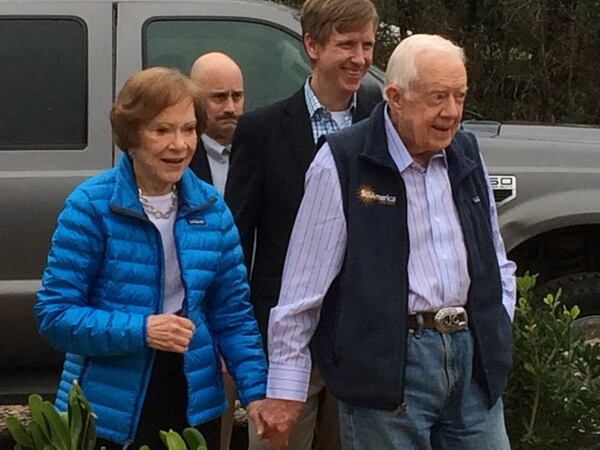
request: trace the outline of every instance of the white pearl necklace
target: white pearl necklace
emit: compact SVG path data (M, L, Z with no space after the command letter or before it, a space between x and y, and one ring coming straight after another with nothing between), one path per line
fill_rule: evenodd
M171 215L177 208L177 190L176 185L173 185L171 196L171 204L168 210L163 212L155 208L150 202L147 196L145 196L140 188L138 188L138 196L141 203L146 213L152 216L157 219L168 219Z

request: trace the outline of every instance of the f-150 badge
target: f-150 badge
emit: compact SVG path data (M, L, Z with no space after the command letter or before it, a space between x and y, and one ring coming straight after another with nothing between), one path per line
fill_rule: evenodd
M516 198L517 194L517 183L516 176L510 175L489 175L490 183L493 189L494 197L497 207L502 206Z

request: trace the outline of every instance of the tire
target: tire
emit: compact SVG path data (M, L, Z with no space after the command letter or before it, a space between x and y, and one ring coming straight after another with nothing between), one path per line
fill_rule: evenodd
M535 289L535 294L542 297L549 293L555 294L559 288L562 288L560 301L568 306L578 305L581 310L581 317L600 314L600 272L585 272L567 275L551 280L539 287Z

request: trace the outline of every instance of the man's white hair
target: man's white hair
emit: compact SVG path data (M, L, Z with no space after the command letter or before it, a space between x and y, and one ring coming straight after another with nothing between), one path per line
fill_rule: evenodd
M448 53L457 57L464 63L466 63L466 58L463 49L450 41L438 35L422 34L416 34L403 39L397 46L390 57L385 75L385 86L392 85L396 85L403 89L405 97L409 97L411 83L417 78L416 57L421 54L431 52Z

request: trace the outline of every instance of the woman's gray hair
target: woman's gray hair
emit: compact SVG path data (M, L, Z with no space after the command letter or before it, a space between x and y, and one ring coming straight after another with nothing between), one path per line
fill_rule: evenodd
M408 98L410 90L411 84L417 77L416 59L417 55L424 53L431 52L449 53L456 56L464 63L466 63L466 58L463 49L452 42L438 35L422 34L416 34L403 39L397 46L390 57L385 75L385 86L392 85L396 85L403 89L405 97Z

